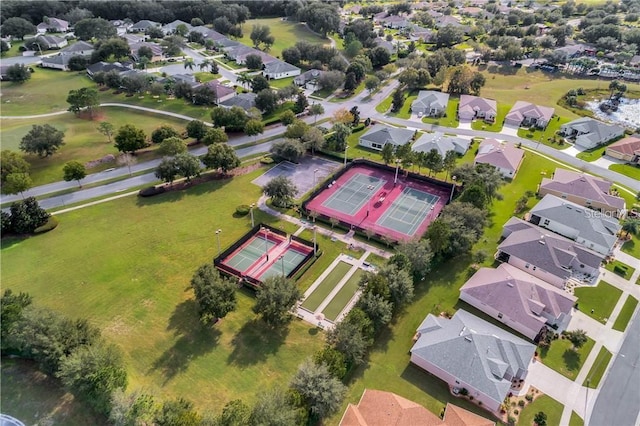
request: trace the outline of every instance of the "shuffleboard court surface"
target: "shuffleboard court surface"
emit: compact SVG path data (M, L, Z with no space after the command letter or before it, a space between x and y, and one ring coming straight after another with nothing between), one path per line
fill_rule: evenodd
M416 230L425 219L430 211L440 198L438 196L412 188L403 188L403 192L394 200L392 204L376 222L380 226L397 231L406 235L413 235Z
M365 203L369 201L374 194L382 187L386 184L385 180L379 178L358 173L346 182L322 204L323 206L349 215L353 215L361 209Z

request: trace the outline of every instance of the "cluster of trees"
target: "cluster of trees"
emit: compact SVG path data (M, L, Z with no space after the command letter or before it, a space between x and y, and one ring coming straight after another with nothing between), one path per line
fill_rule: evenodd
M307 124L303 121L295 118L293 114L287 114L284 121L291 119L284 134L285 139L277 142L272 145L271 152L278 157L293 162L298 162L299 158L304 154L306 150L310 150L314 155L316 150L322 149L325 145L326 141L323 132L318 128ZM315 106L314 110L319 109Z
M35 361L41 371L60 380L64 387L98 413L108 415L112 409L111 399L113 391L126 389L127 375L120 350L114 345L106 342L100 335L100 330L93 326L85 319L73 320L48 309L36 306L32 302L32 297L25 293L15 294L9 288L4 292L0 305L2 322L1 327L3 353L9 353Z
M310 68L322 69L324 65L328 66L331 70L345 71L346 65L344 61L340 56L338 51L334 48L310 43L306 41L298 41L294 46L287 48L282 51L282 56L283 60L294 65L301 65L303 61Z
M67 109L77 115L82 111L88 111L92 118L94 110L99 104L97 89L90 87L85 87L83 88L70 90L67 98L67 102L71 106Z
M64 139L65 133L48 124L43 125L33 125L31 130L22 138L19 146L22 151L29 154L35 154L42 158L48 157L54 154L60 147L64 145Z
M2 150L0 153L0 189L3 194L16 194L24 192L31 187L32 183L29 173L30 171L30 165L19 153L9 150Z
M31 78L31 69L23 64L15 64L8 67L6 71L6 81L12 81L18 83L23 83Z
M50 214L40 207L38 203L34 197L29 197L23 200L15 202L11 205L9 213L2 211L0 213L0 220L1 230L3 235L10 234L29 234L33 233L39 228L46 224L50 218Z

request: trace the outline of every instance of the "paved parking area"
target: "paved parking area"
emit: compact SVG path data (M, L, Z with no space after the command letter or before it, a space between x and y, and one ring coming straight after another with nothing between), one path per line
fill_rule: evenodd
M304 194L312 190L317 183L324 181L327 177L335 172L341 165L340 163L316 157L303 157L298 164L293 163L286 161L280 163L259 177L252 181L253 184L263 187L274 178L278 176L284 176L289 178L293 181L297 188L296 198L300 198Z

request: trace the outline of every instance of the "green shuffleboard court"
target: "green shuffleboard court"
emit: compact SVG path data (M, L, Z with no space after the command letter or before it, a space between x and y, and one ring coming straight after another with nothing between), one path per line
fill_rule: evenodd
M362 208L362 207L386 182L385 180L370 176L360 173L356 173L351 179L346 182L321 205L352 216Z
M402 193L393 202L376 223L381 226L410 236L414 234L418 228L438 201L440 197L412 188L404 188Z
M313 292L306 298L301 306L310 311L314 312L323 301L352 267L353 266L344 262L339 262L336 266L325 278Z
M241 272L245 271L257 260L262 256L266 254L267 251L277 244L276 241L267 240L261 236L257 236L253 239L233 256L224 262L229 266Z
M354 273L333 298L323 311L323 313L328 320L335 321L338 316L349 302L359 288L360 279L364 271L361 269L357 269Z

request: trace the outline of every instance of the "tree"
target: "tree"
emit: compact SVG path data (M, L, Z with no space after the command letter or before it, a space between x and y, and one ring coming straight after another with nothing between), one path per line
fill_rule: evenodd
M176 26L175 33L180 36L183 37L185 37L189 31L187 26L184 24L180 24Z
M65 181L69 182L74 180L78 182L79 187L81 188L80 180L84 179L86 176L86 167L82 163L73 160L68 162L64 165L63 170L64 175L63 177Z
M354 115L349 111L345 108L341 108L337 110L333 114L332 118L332 122L335 123L339 123L348 125L349 124L353 123L354 119Z
M121 60L129 57L131 53L129 45L124 39L118 38L109 38L111 39L101 40L95 44L94 51L91 56L90 62L94 63L111 59L112 60Z
M263 133L264 131L264 124L263 122L259 120L252 119L246 122L245 126L244 131L247 136L256 136Z
M311 150L312 155L315 155L315 151L323 148L326 142L323 133L318 128L314 127L309 127L302 137L302 141L305 147Z
M147 90L150 84L149 77L145 74L138 74L128 75L123 77L121 82L123 87L125 91L129 94L141 93Z
M240 166L241 162L237 156L235 151L232 147L225 143L217 143L209 146L207 152L201 159L201 160L206 167L212 169L220 169L223 173L227 173L228 171Z
M463 39L463 32L458 28L451 25L447 25L442 27L437 31L436 40L436 48L449 47L456 44L460 43Z
M299 367L291 382L291 387L300 393L304 400L312 416L319 418L323 418L336 412L340 407L341 403L346 391L346 387L342 384L338 378L334 377L326 366L322 364L318 365L308 359L302 364Z
M106 20L101 18L86 18L88 19L83 19L75 23L74 28L74 33L77 38L81 40L106 39L114 38L118 36L116 27Z
M282 113L280 117L280 121L285 125L287 126L293 123L296 119L296 115L291 110L287 110Z
M376 330L378 330L391 321L394 307L392 302L388 301L381 295L370 292L366 292L359 300L357 304L358 309L359 308L363 310L371 320Z
M484 209L489 203L489 199L483 186L479 182L469 186L464 190L458 201L471 203L471 204L480 209Z
M357 105L354 105L349 111L351 114L353 118L351 123L349 124L356 125L359 123L360 119L360 113Z
M170 137L163 140L160 145L157 152L163 156L174 156L178 154L187 152L187 147L183 140L178 137Z
M284 176L277 176L277 177L268 182L263 188L263 192L268 196L272 198L272 203L278 207L287 207L291 202L297 191L295 184L288 178Z
M324 114L325 111L323 105L318 103L314 103L310 106L309 111L309 115L314 116L314 125L317 121L317 116L320 115Z
M53 155L60 147L64 145L64 132L63 132L48 124L43 125L33 125L31 130L23 137L20 143L20 149L26 153L37 154L39 157L44 158Z
M352 41L345 45L345 54L351 58L355 57L356 56L361 53L363 46L363 44L358 40L352 40Z
M71 72L72 71L80 71L85 70L89 63L87 58L83 56L79 55L74 55L69 59L68 66Z
M157 167L155 171L155 176L164 182L171 184L176 178L179 174L176 163L173 158L164 158L161 162Z
M31 78L31 73L28 67L23 64L15 64L8 67L6 71L6 80L19 83L23 83Z
M269 26L265 25L253 25L251 33L250 38L253 42L254 47L258 48L262 42L265 46L265 50L269 50L270 46L272 46L274 42L274 38L270 30Z
M317 84L321 90L324 90L328 92L333 92L345 83L345 74L340 71L326 71L319 76L317 80Z
M449 225L445 220L437 219L430 224L426 234L426 236L430 243L432 250L437 254L444 253L448 249L449 245L449 240L451 232Z
M11 289L6 289L0 301L0 327L1 333L0 335L3 345L6 344L8 336L14 326L22 317L22 311L32 303L32 297L27 293L21 292L15 295Z
M157 410L153 397L149 395L136 391L128 393L121 389L116 389L112 394L110 403L111 405L111 410L109 414L109 420L116 426L149 425L153 423Z
M387 143L382 147L381 154L383 160L386 165L390 164L394 159L395 157L394 152L394 148L393 144Z
M350 92L354 91L357 87L358 83L356 75L352 72L348 72L346 75L344 85L343 87L345 91Z
M202 417L196 412L192 403L182 398L173 400L165 401L155 419L155 423L159 426L200 426L202 423Z
M202 143L205 145L211 145L219 143L223 143L228 141L228 136L223 129L217 127L213 127L206 130L207 131L202 139Z
M349 365L357 365L363 363L369 344L369 343L358 326L348 321L343 321L339 323L327 333L327 343L343 354L346 360Z
M12 231L18 234L27 234L31 233L37 228L43 225L48 221L50 214L40 207L34 197L28 197L21 201L14 202L10 207L10 226Z
M301 156L304 155L305 149L302 143L295 139L285 139L280 141L274 142L271 148L270 152L276 156L292 162L297 163Z
M193 89L193 95L192 100L195 105L211 105L215 104L217 100L217 96L215 90L211 87L207 85L202 85Z
M288 401L285 393L278 389L274 389L270 391L261 393L258 397L256 403L252 409L248 424L258 426L296 426L300 424L297 417L295 409Z
M450 173L454 170L456 165L457 155L455 151L451 150L445 154L442 165L444 170L447 172L445 180L448 180Z
M308 4L299 11L298 18L301 22L306 22L309 27L314 31L320 33L323 38L326 38L327 34L339 31L340 15L337 6L326 3L314 2Z
M287 127L287 129L283 135L285 138L296 139L301 139L308 130L310 126L303 121L298 119L297 119Z
M98 92L95 88L86 87L75 90L71 90L68 95L67 101L70 105L68 110L77 115L80 111L85 110L89 111L90 117L93 117L93 110L99 105Z
M586 332L581 329L577 329L579 330L567 331L565 333L565 337L572 343L574 351L583 346L588 340Z
M191 178L199 176L202 169L198 157L191 155L185 152L176 155L173 159L176 165L179 175L184 177L187 183L191 182Z
M191 280L191 286L194 291L201 322L207 324L211 322L215 323L224 317L235 309L237 305L235 286L229 279L222 277L217 269L211 263L207 263L198 268Z
M368 76L365 80L365 87L370 93L377 89L380 85L381 82L379 78L375 76Z
M150 47L146 46L143 46L138 49L137 55L142 63L142 58L145 58L151 61L154 55L153 52ZM186 63L185 61L185 65L186 67Z
M28 173L30 169L30 165L19 153L9 150L2 150L0 153L0 180L3 185L6 180L8 175L16 173Z
M219 426L243 426L248 425L251 414L251 409L240 400L231 400L224 407L221 414L216 419L215 425Z
M331 148L335 151L339 151L341 152L345 150L347 138L351 133L351 128L345 124L338 122L333 125L331 129Z
M179 137L180 135L174 128L168 125L162 125L157 128L152 132L151 137L151 141L156 144L160 143L166 139L173 137Z
M381 46L378 46L368 51L368 57L370 58L373 68L379 68L389 63L391 59L391 55L388 50Z
M4 53L10 50L10 46L9 45L6 41L2 40L0 40L0 53Z
M30 22L23 18L19 17L11 17L3 21L0 33L4 37L11 36L16 37L23 40L25 35L34 34L36 33L36 27Z
M314 356L314 360L316 364L326 366L330 373L339 379L342 379L346 375L347 367L344 355L339 351L334 348L326 345L321 351L317 352Z
M144 131L131 124L127 124L120 127L115 137L115 143L114 145L119 152L135 154L136 151L145 147L146 145L146 136Z
M246 111L238 106L235 106L229 109L221 107L214 107L211 112L212 121L215 127L223 127L226 132L243 131L245 125L249 118Z
M207 127L203 121L197 120L192 120L187 124L186 129L187 135L188 137L196 139L197 142L201 142L207 131Z
M242 72L237 75L237 81L243 88L253 84L253 79L249 74L245 72ZM268 86L268 80L267 82L267 88ZM266 77L265 80L266 82Z
M18 193L22 194L32 186L32 181L28 173L12 173L7 176L2 187L2 192L6 194L16 194Z
M540 411L534 416L534 423L538 426L546 426L547 424L547 416L544 412Z
M412 266L412 271L413 275L419 278L426 276L430 271L433 254L429 241L425 239L420 240L418 239L413 239L401 243L396 247L397 252L405 255L409 260Z
M637 235L640 230L640 220L636 218L631 218L629 217L622 221L621 226L622 224L621 230L626 233L624 234L627 236L631 234Z
M405 270L400 270L396 267L392 265L388 265L379 270L379 274L386 279L389 287L391 298L396 309L409 303L413 300L414 290L413 280L409 274L409 272Z
M280 275L276 276L272 276L264 280L262 284L258 289L256 295L256 303L252 309L256 314L260 315L263 321L272 327L277 327L282 326L289 322L291 318L290 310L302 296L297 286L294 281L289 280L283 276ZM275 178L265 186L265 193L273 197L267 188L277 179L288 179L282 176ZM284 185L280 184L281 188Z
M257 95L255 99L255 103L256 107L266 114L274 112L277 107L278 103L277 97L274 91L270 89L262 89Z
M149 27L145 32L145 35L147 35L149 39L161 39L165 36L161 28L155 26L151 26L153 27Z
M123 364L121 352L114 344L95 344L90 346L82 346L63 359L58 374L63 384L77 396L86 400L89 405L101 414L109 414L111 407L111 397L113 390L126 388L127 380L126 370Z
M294 112L298 113L302 113L306 109L308 105L308 101L306 97L303 92L299 92L297 96L295 105L294 106Z
M392 103L391 110L392 112L396 112L400 110L404 104L405 99L403 90L401 88L397 88L399 89L394 90L392 97Z
M250 54L246 56L245 60L245 64L248 69L253 70L258 70L262 69L263 65L263 62L262 57L256 54Z

